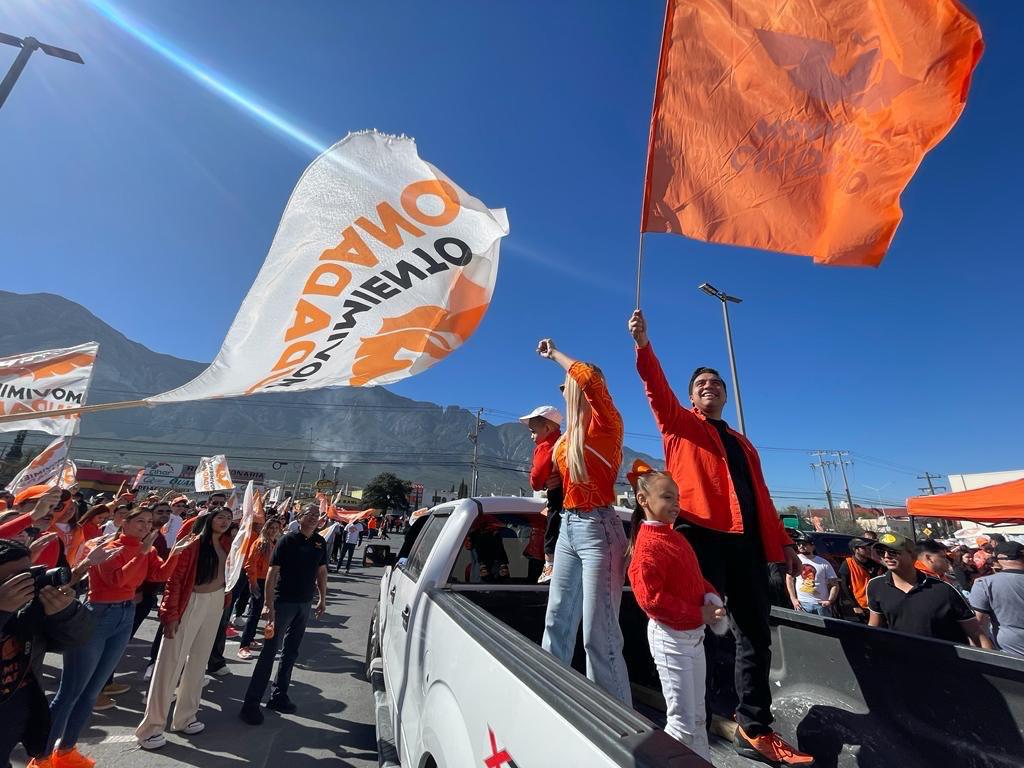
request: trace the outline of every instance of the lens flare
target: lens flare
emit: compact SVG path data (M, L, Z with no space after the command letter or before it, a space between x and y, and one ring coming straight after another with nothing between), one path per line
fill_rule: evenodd
M248 96L234 85L200 65L171 44L127 17L107 0L88 0L89 4L105 18L174 65L201 85L295 142L301 146L319 154L325 150L325 144Z

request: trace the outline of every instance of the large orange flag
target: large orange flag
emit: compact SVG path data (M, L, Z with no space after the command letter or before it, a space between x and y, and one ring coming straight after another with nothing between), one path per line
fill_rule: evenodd
M963 111L972 73L984 49L977 21L954 0L669 0L654 104L642 224L643 232L672 232L703 240L811 256L819 263L876 267L881 262L902 216L898 198L927 151L944 137Z

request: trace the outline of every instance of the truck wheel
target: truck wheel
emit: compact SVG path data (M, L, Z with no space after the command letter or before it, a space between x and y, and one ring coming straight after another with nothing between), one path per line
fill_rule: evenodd
M379 632L379 605L374 607L369 626L367 641L365 661L365 669L364 673L368 682L370 679L370 666L372 661L381 655L380 639Z

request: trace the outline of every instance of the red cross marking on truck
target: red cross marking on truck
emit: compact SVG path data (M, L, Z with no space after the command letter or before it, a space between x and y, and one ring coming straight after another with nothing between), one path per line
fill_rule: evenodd
M499 768L507 763L511 768L515 768L515 764L512 760L511 756L506 749L498 750L495 735L492 729L488 728L491 753L490 757L485 758L484 763L487 768Z

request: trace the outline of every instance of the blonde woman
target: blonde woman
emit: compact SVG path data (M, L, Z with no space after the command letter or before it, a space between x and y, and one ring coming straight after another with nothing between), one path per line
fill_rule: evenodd
M618 619L625 574L626 534L613 508L615 480L622 460L623 422L609 394L602 372L593 365L575 360L558 350L551 339L543 339L538 346L538 353L565 368L566 431L554 448L554 461L562 478L564 493L562 521L555 552L542 647L567 665L571 662L579 626L582 619L588 677L627 706L631 706L628 672L622 655L623 639Z

